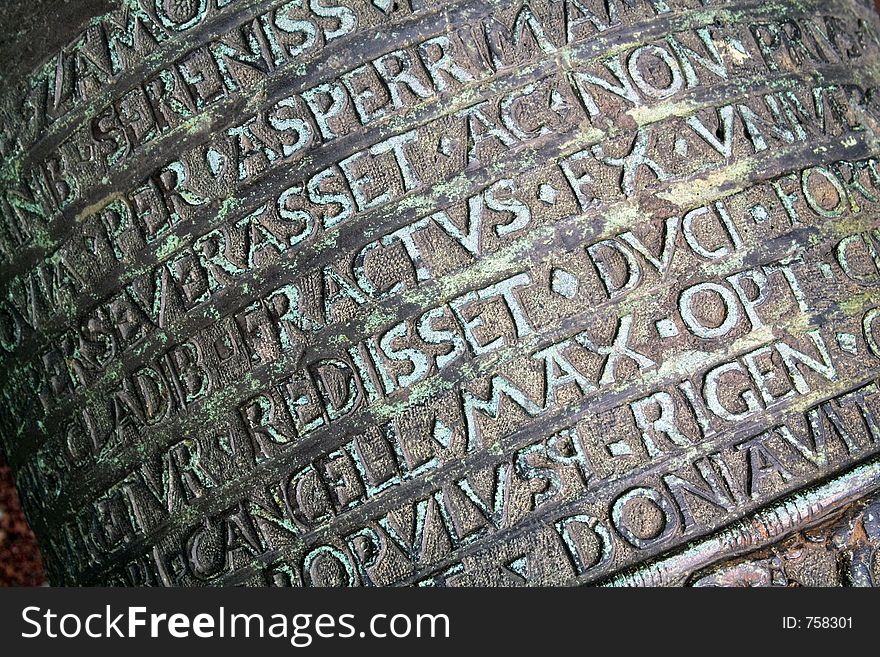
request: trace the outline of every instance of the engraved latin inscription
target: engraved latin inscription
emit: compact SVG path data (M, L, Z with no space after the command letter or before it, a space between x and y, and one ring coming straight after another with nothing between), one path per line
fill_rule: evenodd
M532 2L357 2L322 0L170 3L140 0L95 20L71 42L6 92L0 111L0 407L0 433L55 582L142 585L250 584L286 586L557 585L608 581L856 466L875 468L880 445L880 180L877 19L864 4L848 0L762 6L694 0L536 0Z

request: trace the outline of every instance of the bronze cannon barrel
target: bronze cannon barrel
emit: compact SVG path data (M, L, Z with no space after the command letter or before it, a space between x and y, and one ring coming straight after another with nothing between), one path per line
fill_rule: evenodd
M868 0L774 2L690 0L122 0L5 3L0 91L0 439L53 584L326 586L868 584L879 580L880 451L880 21Z

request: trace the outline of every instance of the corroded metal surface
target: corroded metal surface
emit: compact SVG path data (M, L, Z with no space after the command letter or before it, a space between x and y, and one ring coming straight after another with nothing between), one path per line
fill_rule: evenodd
M867 1L537 0L533 2L385 0L127 0L86 5L44 44L30 45L4 79L0 124L0 434L54 582L87 584L462 585L865 583L876 581L876 492L880 485L880 302L879 21ZM51 9L12 3L10 52L52 24ZM816 533L831 525L835 569L814 555Z
M880 499L875 496L851 505L821 526L800 531L794 536L774 547L754 553L747 559L723 563L704 573L697 573L690 582L695 586L880 586Z

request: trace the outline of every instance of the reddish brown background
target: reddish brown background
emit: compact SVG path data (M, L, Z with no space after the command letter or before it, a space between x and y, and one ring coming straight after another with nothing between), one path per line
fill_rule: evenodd
M0 456L0 586L38 586L45 582L42 564L34 537L22 513L14 486L10 470Z

